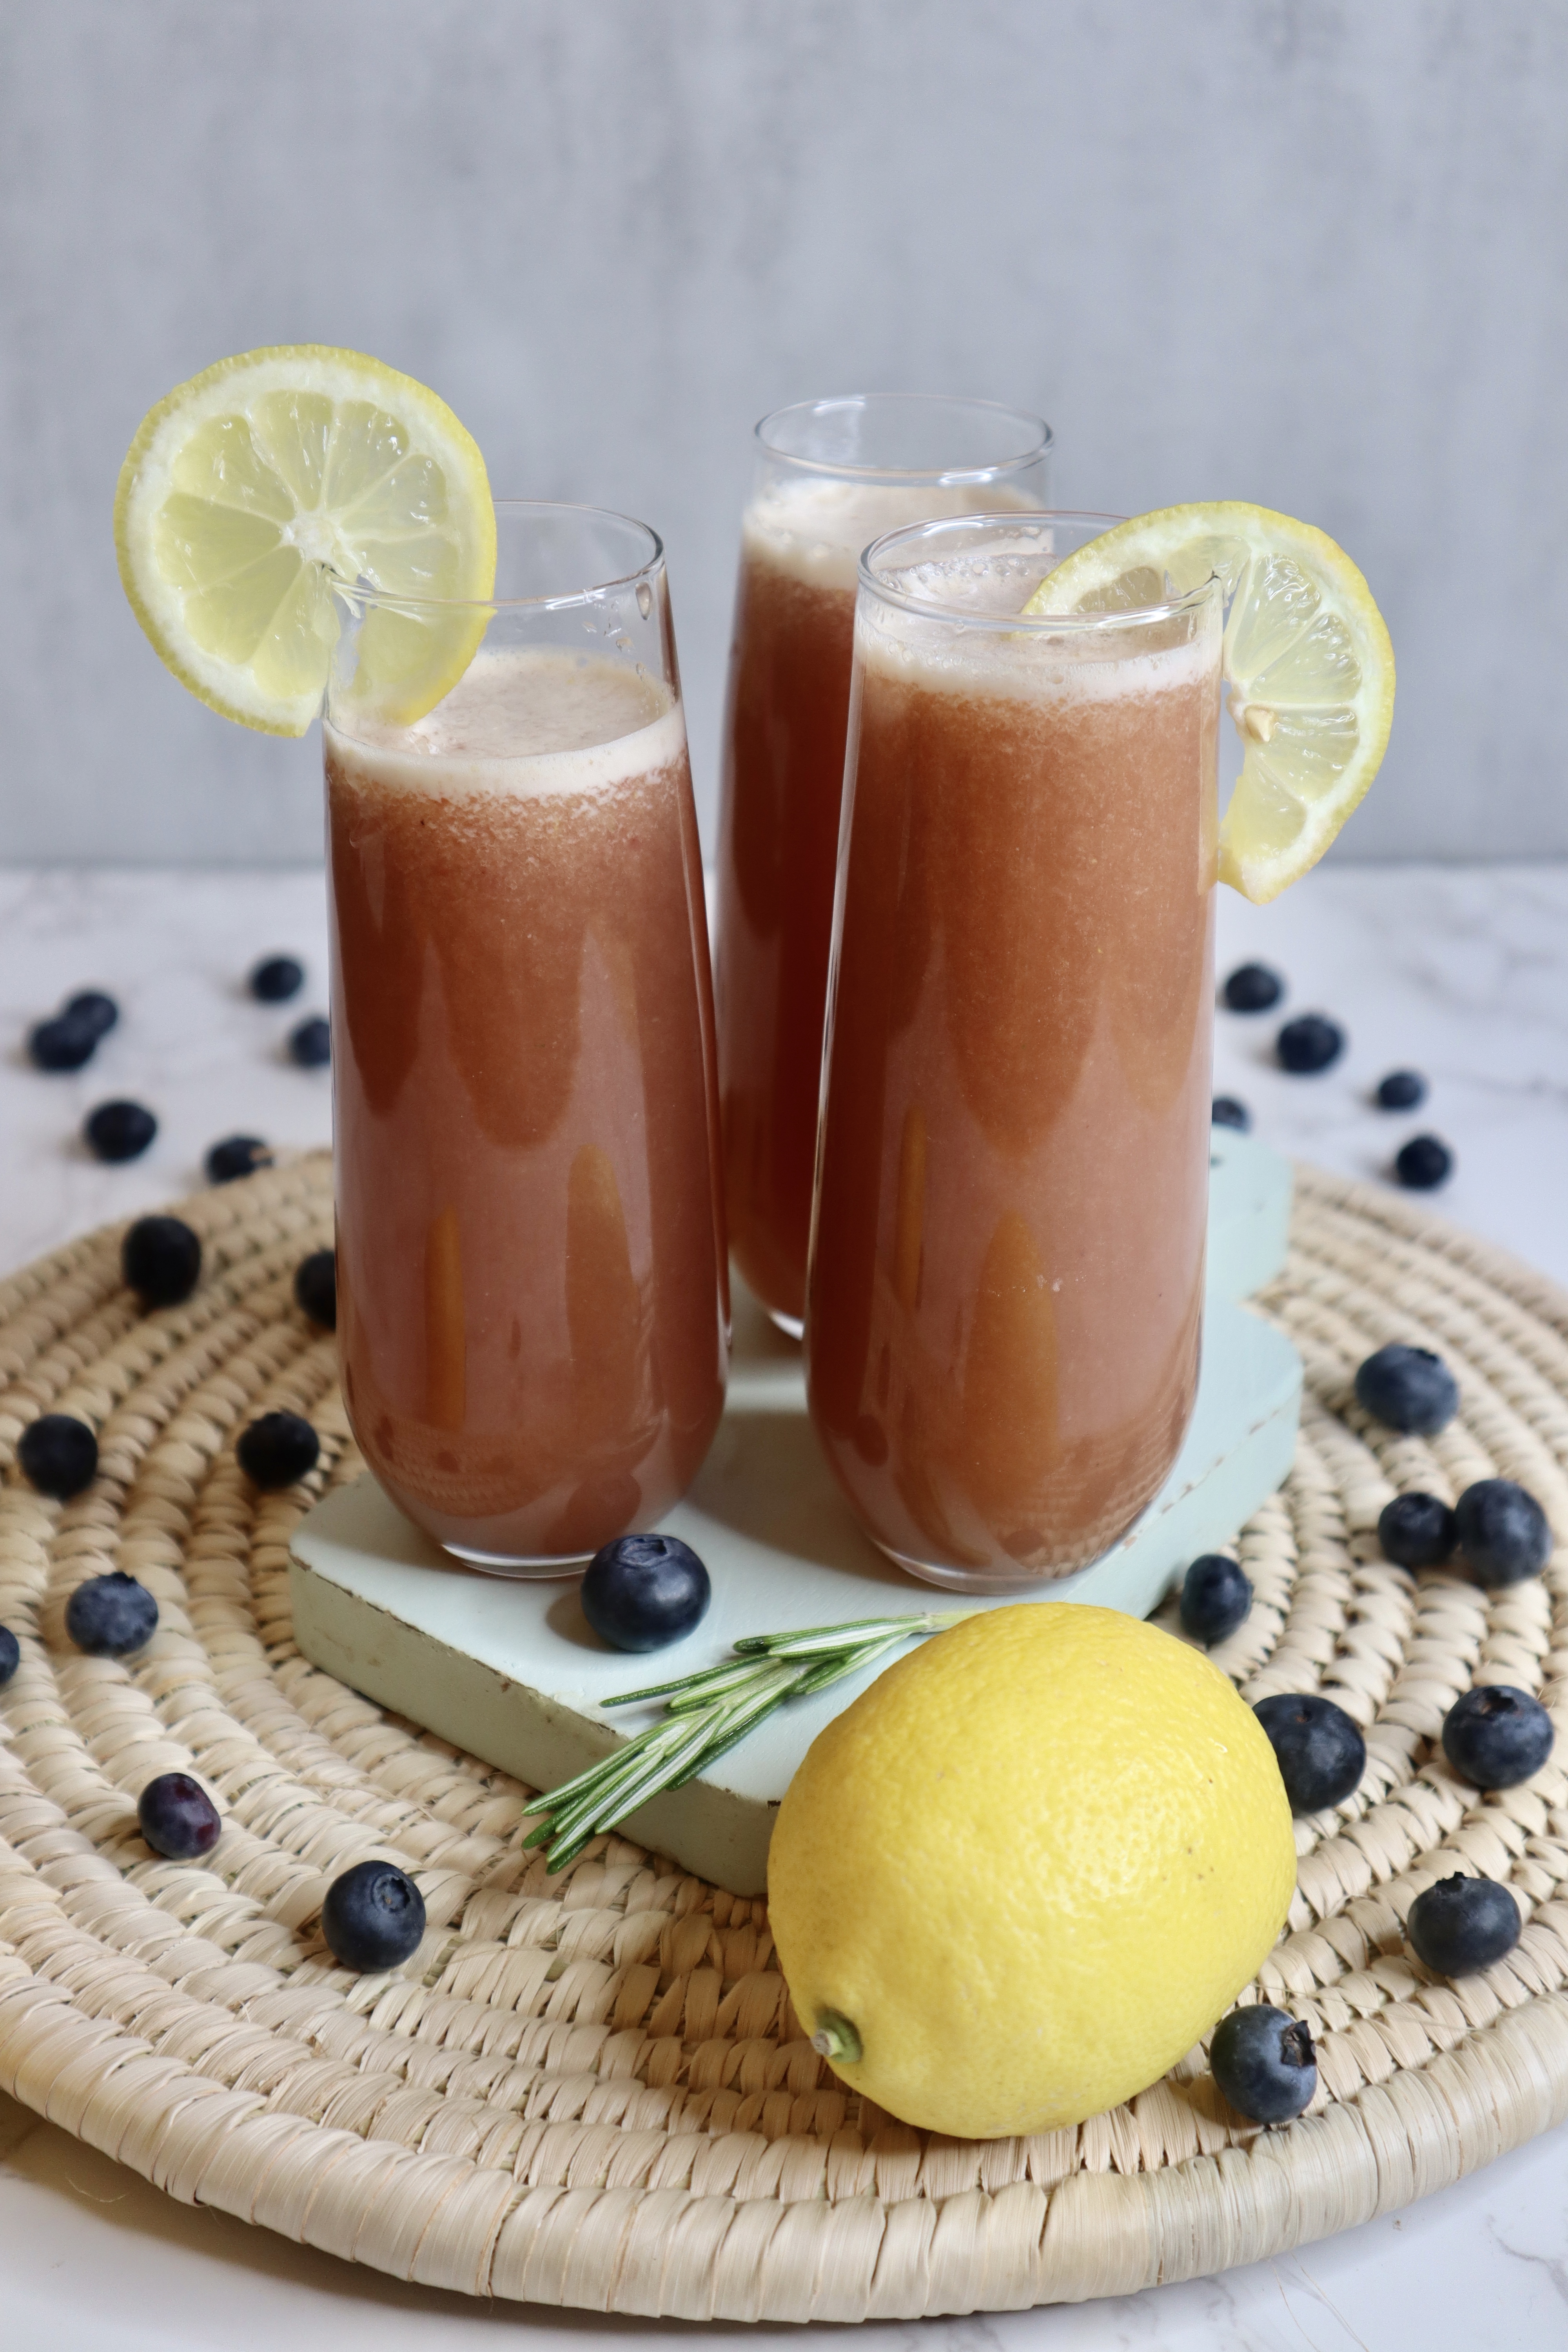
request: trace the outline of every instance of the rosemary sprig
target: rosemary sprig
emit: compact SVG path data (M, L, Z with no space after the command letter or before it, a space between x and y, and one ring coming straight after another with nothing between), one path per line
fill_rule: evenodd
M663 1717L568 1782L539 1797L528 1810L537 1823L523 1842L528 1849L548 1844L547 1867L556 1873L579 1854L594 1836L615 1827L658 1793L687 1784L786 1701L810 1695L875 1662L910 1639L944 1631L975 1612L962 1610L859 1621L784 1633L748 1636L733 1643L731 1659L670 1682L619 1695L605 1703L612 1707L664 1701Z

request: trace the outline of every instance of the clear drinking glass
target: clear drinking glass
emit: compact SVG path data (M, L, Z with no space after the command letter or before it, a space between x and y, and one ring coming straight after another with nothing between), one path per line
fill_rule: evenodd
M932 522L880 539L861 560L807 1313L807 1387L815 1425L858 1517L881 1549L920 1578L980 1591L1035 1589L1096 1559L1122 1535L1168 1476L1191 1415L1199 1366L1210 1137L1213 898L1223 593L1218 582L1150 609L1026 621L1020 611L1044 574L1112 518L1045 514Z
M324 735L331 908L339 1323L344 1395L356 1438L376 1478L415 1520L462 1560L513 1572L565 1573L620 1532L658 1520L690 1483L720 1420L727 1370L729 1307L721 1192L711 995L701 871L662 543L645 524L589 508L499 503L496 601L482 607L357 595L329 681ZM473 642L479 649L441 702L410 725L396 712L396 683L416 642L450 670Z
M849 693L857 557L868 541L900 524L934 516L1046 505L1052 436L1040 418L986 402L910 394L834 398L782 409L758 425L755 482L742 521L724 742L718 964L719 1048L730 1241L738 1269L783 1328L799 1336L804 1306L822 1038Z

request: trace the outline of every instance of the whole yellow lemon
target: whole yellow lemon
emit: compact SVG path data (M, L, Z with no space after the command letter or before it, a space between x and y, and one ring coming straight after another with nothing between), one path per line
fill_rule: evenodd
M1199 1653L1139 1619L1083 1604L1031 1603L981 1612L897 1662L816 1738L784 1796L772 1838L769 1916L796 2014L845 2081L909 2124L976 2139L1032 2133L1079 2122L1154 2083L1220 2017L1275 1943L1294 1887L1296 1859L1289 1808L1269 1741L1229 1681Z

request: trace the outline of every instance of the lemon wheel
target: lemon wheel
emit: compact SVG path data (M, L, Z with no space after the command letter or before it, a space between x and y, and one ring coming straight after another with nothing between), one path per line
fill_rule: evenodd
M342 621L336 590L481 607L493 592L496 550L493 505L481 453L450 409L423 384L363 354L312 344L264 349L224 361L175 389L145 416L121 467L114 514L120 575L135 613L163 661L192 692L226 717L264 731L300 736L318 712ZM406 725L433 707L468 667L487 625L483 609L443 612L372 604L358 635L355 695L382 719Z
M1268 901L1316 863L1365 793L1382 761L1392 720L1395 671L1388 632L1362 573L1332 539L1289 517L1239 501L1169 507L1124 522L1071 553L1044 580L1026 610L1032 615L1148 608L1220 576L1228 600L1223 661L1228 704L1245 746L1243 767L1220 834L1219 877L1257 904Z

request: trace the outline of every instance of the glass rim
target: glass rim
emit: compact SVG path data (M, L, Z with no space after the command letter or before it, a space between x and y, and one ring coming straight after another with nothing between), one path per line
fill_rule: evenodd
M491 498L498 523L531 514L578 516L626 526L644 536L651 550L644 562L630 571L568 591L531 596L458 599L399 594L356 583L334 581L331 583L351 604L403 611L447 614L571 610L619 589L634 587L658 572L665 562L665 544L654 527L623 512L576 501Z
M1214 572L1192 589L1155 604L1104 612L1039 614L983 613L973 607L901 591L873 567L885 551L928 534L973 529L1016 533L1052 523L1099 525L1084 544L1129 519L1119 515L1066 509L1020 509L930 519L900 526L870 542L861 553L858 568L859 589L918 618L958 623L972 629L1012 634L1044 635L1104 631L1158 623L1194 610L1211 595L1220 577Z
M753 439L769 462L788 466L801 472L837 479L937 487L986 482L1039 463L1055 447L1053 427L1038 415L992 400L946 394L861 392L787 404L764 415L753 427ZM769 438L769 430L785 419L824 415L833 411L867 407L872 404L912 409L944 405L976 412L994 419L1013 419L1035 436L1017 453L982 465L955 467L899 467L843 463L795 455Z

